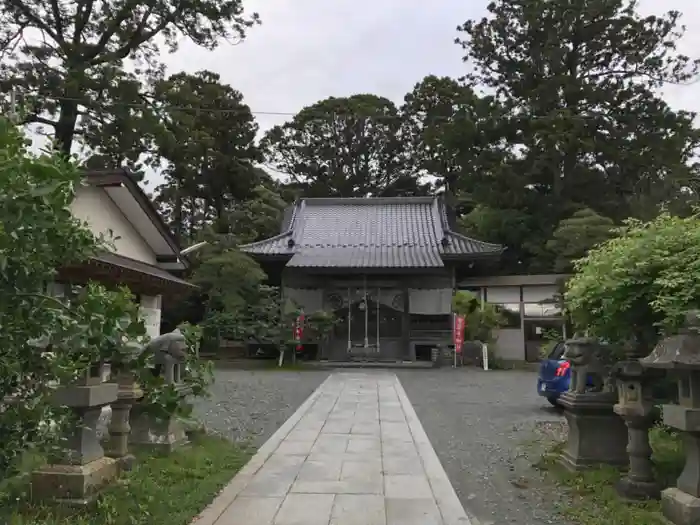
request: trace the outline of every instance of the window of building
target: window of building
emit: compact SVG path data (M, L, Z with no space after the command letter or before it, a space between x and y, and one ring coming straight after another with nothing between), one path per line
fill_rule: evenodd
M541 303L523 303L523 313L525 318L551 318L562 317L563 313L560 305L552 302L552 303L543 302Z

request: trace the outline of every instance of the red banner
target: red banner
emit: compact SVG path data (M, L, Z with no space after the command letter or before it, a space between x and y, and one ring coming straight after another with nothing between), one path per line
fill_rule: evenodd
M304 320L305 318L302 312L297 318L295 323L294 332L294 338L297 343L296 348L298 351L303 349L303 346L301 342L303 335Z
M464 316L454 314L453 319L453 341L455 348L456 353L461 353L464 340L466 321Z

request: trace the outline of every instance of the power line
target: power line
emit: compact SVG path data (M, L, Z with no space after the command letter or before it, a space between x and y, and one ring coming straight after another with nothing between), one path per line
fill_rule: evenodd
M89 107L97 106L103 109L124 107L135 109L153 110L159 112L181 111L191 113L203 113L216 114L265 116L294 117L305 110L295 112L273 111L264 111L252 110L248 107L224 109L219 107L203 106L185 106L141 103L118 101L102 102L90 101L86 99L57 96L48 97L53 101L70 101ZM326 112L319 112L315 114L308 111L304 114L316 120L341 119L358 119L362 118L380 121L400 121L405 120L405 116L399 113L394 115L380 114L364 114L353 112L344 113ZM548 120L556 119L556 112L546 116L541 115L511 114L503 116L514 118L521 117L531 121ZM456 112L451 115L426 115L423 121L449 121L455 118L469 117ZM578 114L573 119L582 121L603 119L605 115L582 115ZM36 96L42 96L38 93L28 95L24 94L21 98ZM559 113L566 112L563 108Z

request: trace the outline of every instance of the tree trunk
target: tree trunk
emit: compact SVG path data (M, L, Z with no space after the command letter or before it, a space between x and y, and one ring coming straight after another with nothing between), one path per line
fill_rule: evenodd
M70 157L78 115L78 103L74 100L64 100L59 103L59 118L55 128L55 140L58 150L66 157Z
M182 223L182 196L181 183L178 181L176 185L176 193L174 205L174 210L173 214L174 222L174 236L179 246L182 239L182 232L183 228Z

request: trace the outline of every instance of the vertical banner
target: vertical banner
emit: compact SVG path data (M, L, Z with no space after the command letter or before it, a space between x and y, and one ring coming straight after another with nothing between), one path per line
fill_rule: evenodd
M301 351L303 348L302 342L304 322L305 317L302 311L297 318L295 323L294 332L294 338L297 343L296 348L297 351Z
M465 317L460 315L454 314L453 321L453 343L455 347L455 354L461 354L464 341L465 323L466 322Z

